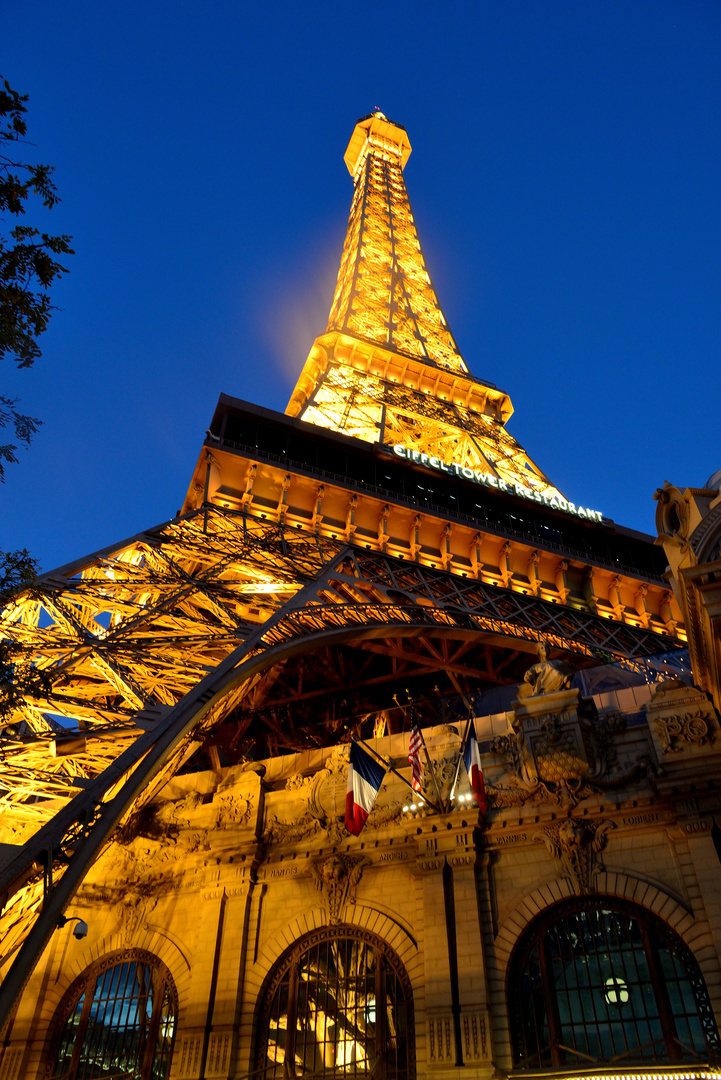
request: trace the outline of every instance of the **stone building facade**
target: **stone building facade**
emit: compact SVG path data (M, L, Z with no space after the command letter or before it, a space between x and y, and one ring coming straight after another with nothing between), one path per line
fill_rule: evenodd
M94 865L74 899L71 911L88 922L88 937L76 941L69 924L55 933L22 998L5 1052L2 1076L51 1077L70 1008L101 962L153 957L173 981L173 1078L249 1076L278 1058L278 1028L272 1025L268 990L291 950L343 931L372 949L391 951L406 997L404 1061L383 1062L394 1075L497 1075L523 1070L521 1022L514 1014L527 991L516 963L541 917L607 908L661 927L691 970L690 985L702 975L709 1012L699 1009L709 1055L676 1057L656 1044L653 1054L605 1066L612 1073L657 1072L661 1063L700 1076L719 1048L714 1019L721 1008L721 896L719 889L718 793L713 784L721 743L715 710L704 694L682 682L597 694L594 708L574 690L527 699L507 714L475 718L487 779L489 810L482 821L465 780L446 814L422 808L399 778L386 780L364 832L354 839L343 828L348 746L343 744L246 765L178 776L124 825L121 835ZM448 723L426 730L427 749L447 798L460 742L458 727ZM636 994L626 949L607 950L605 980L617 978L611 997ZM401 762L408 756L407 734L374 739L377 752ZM542 1061L531 1070L586 1074L589 1066L581 1061ZM324 1047L317 1018L315 1054Z

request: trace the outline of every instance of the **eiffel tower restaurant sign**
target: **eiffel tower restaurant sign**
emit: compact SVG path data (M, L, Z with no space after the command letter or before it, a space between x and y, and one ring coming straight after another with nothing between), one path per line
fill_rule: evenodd
M550 496L516 482L508 482L490 473L453 463L448 464L441 459L406 447L402 443L386 448L401 459L453 476L462 478L470 482L494 489L504 493L517 496L529 501L587 520L603 523L603 516L602 512L577 505L567 500L557 493Z

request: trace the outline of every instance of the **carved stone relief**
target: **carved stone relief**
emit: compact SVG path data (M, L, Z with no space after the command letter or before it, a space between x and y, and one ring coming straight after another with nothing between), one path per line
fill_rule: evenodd
M430 1067L449 1066L455 1065L456 1053L453 1017L449 1009L440 1013L429 1015L427 1019L427 1029L428 1063Z
M262 837L262 843L267 846L282 844L291 844L310 838L321 837L325 838L326 833L320 820L310 814L306 813L294 821L281 820L275 815L269 816L266 820L266 827Z
M317 840L324 843L338 844L348 839L344 824L350 746L345 744L334 748L323 769L308 778L296 773L286 781L286 790L299 796L294 804L299 810L294 816L280 818L267 809L262 841L266 846L292 844L305 840ZM388 825L402 818L402 804L398 801L386 802L386 793L382 791L371 812L364 828L365 833Z
M485 1010L467 1011L462 1012L463 1057L465 1063L486 1061L489 1057L488 1034L488 1018Z
M700 690L688 686L676 679L659 683L647 708L648 721L655 742L662 755L677 754L698 754L715 742L718 729L718 723L713 705Z
M489 801L497 807L520 806L528 801L553 803L564 806L575 806L583 799L607 789L628 783L640 776L655 777L660 771L647 754L619 768L616 739L626 728L625 718L616 712L599 717L592 699L581 699L578 689L547 692L527 697L513 703L512 730L506 735L496 737L491 744L492 750L504 756L509 769L497 785L486 784Z
M177 838L181 830L189 827L195 810L200 804L203 798L196 792L191 792L185 797L175 800L166 800L145 805L139 808L132 813L118 835L118 841L122 844L128 844L137 837L156 840L160 840L170 837Z
M537 645L538 662L526 671L524 675L524 683L519 686L518 693L519 700L529 697L561 691L569 688L574 674L574 668L567 662L549 659L550 644L542 639Z
M248 798L232 790L216 794L213 800L213 807L217 812L216 828L236 828L247 824L250 820L252 809L252 803Z
M570 879L579 893L587 893L593 891L593 877L603 866L597 857L605 846L607 834L615 825L610 820L589 821L572 818L568 818L539 831L533 838L537 841L543 841L551 855L560 863L561 875Z
M683 743L688 743L700 746L713 741L714 737L709 728L708 718L703 717L700 710L680 715L663 716L656 718L656 729L662 744L663 753L679 752L684 749Z
M561 690L530 696L515 702L511 734L494 738L492 750L504 755L510 768L507 784L487 787L491 802L500 805L515 804L519 794L523 803L528 798L572 806L595 791L593 780L606 771L611 757L610 734L599 721L593 703L579 699L579 690Z
M120 932L125 948L130 947L138 930L148 928L148 918L158 903L158 897L126 894L121 905L115 905L119 907L120 919Z
M354 904L356 899L355 891L364 868L370 864L370 860L363 856L355 856L336 852L328 856L311 862L311 870L317 889L322 893L331 925L340 922L340 914L343 906L346 902Z

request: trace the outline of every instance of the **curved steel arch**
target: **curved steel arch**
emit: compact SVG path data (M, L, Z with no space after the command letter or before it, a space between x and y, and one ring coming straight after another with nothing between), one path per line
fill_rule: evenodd
M215 705L246 680L278 662L321 645L388 636L415 636L432 630L435 636L463 633L491 634L519 641L546 638L560 648L590 656L599 651L630 661L669 646L669 640L653 633L485 585L479 582L345 546L330 559L318 576L301 588L277 613L259 627L147 731L26 842L0 873L0 895L4 902L24 883L37 863L50 868L59 855L67 862L66 871L50 893L0 989L0 1025L4 1022L56 924L94 860L136 798L166 766L183 741L189 737ZM62 849L70 838L79 846L69 857ZM122 785L108 801L102 801L115 786ZM364 602L369 590L375 602Z

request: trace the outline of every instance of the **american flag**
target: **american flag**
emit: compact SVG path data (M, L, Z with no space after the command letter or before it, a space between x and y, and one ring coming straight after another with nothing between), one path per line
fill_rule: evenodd
M409 752L408 759L412 767L412 788L416 791L421 791L422 785L422 766L420 756L422 744L421 734L417 725L414 720L411 730L409 745Z

